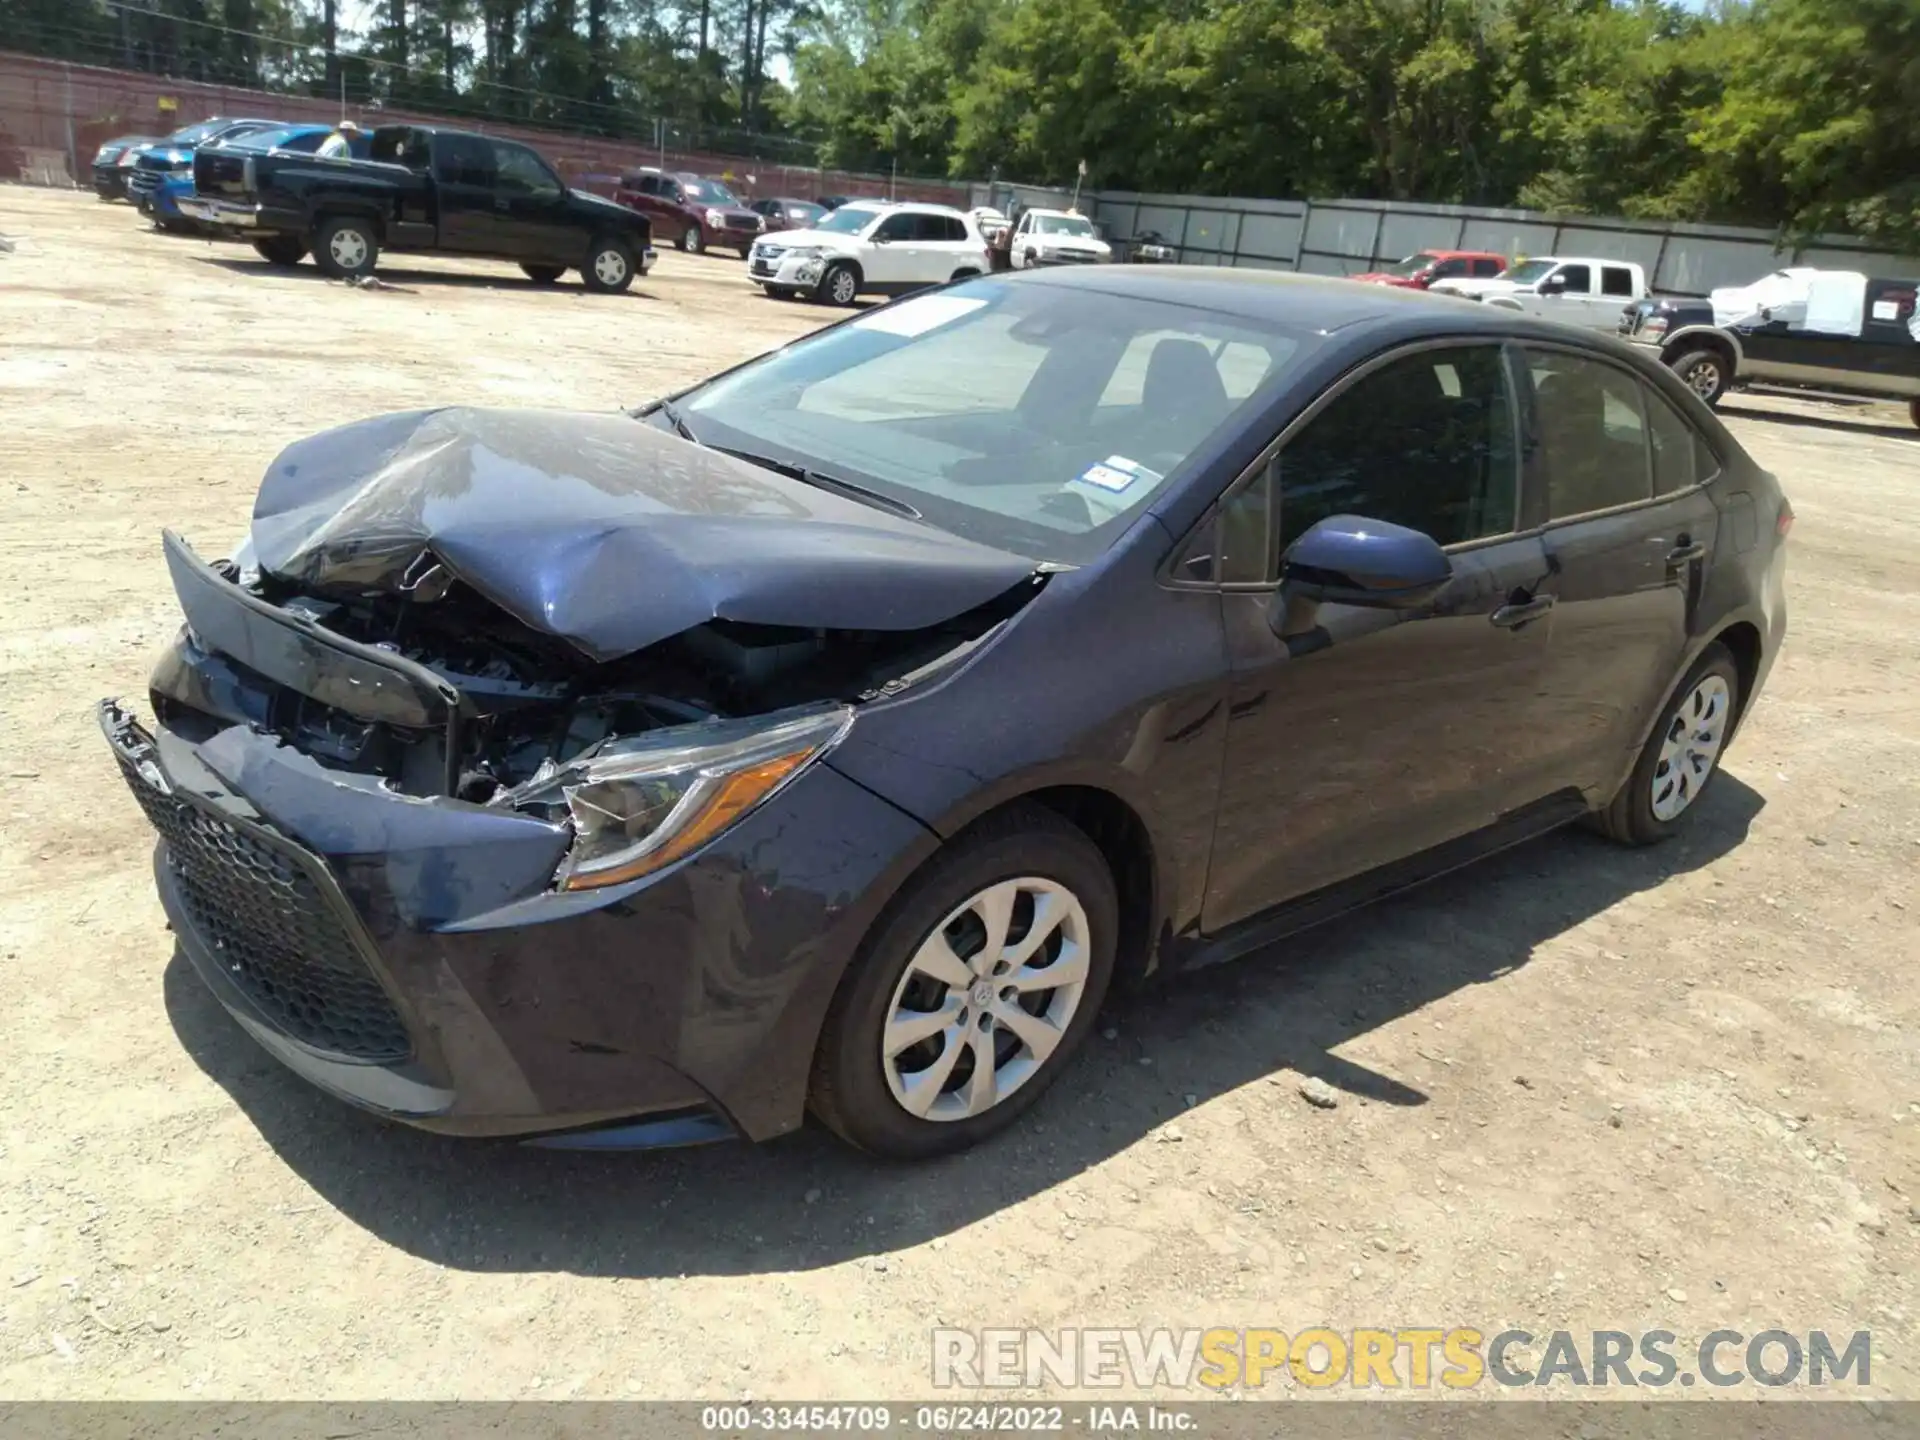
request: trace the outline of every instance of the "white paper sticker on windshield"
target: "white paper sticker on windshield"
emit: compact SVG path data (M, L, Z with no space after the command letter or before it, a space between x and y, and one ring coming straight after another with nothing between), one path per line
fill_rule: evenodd
M1077 478L1105 490L1117 493L1126 490L1138 478L1135 474L1102 464L1094 464Z
M1872 318L1877 321L1897 321L1899 317L1899 306L1897 301L1883 301L1875 301L1872 310Z
M873 312L851 322L852 327L912 338L952 322L985 306L986 300L949 295L934 295L911 298Z

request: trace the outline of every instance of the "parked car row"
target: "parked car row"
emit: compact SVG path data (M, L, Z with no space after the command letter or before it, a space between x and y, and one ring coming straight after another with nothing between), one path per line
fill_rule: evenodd
M1607 331L1653 350L1710 407L1731 389L1756 384L1905 402L1915 426L1920 426L1920 280L1798 266L1779 270L1750 285L1717 289L1707 297L1654 297L1640 264L1607 258L1542 256L1513 263L1490 252L1427 249L1382 270L1350 277L1363 282L1449 294L1541 318Z

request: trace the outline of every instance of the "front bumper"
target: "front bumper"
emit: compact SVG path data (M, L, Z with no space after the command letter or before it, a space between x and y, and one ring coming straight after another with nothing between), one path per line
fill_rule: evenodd
M235 724L199 739L161 723L150 733L114 702L102 702L98 718L123 775L159 836L154 865L161 900L184 956L235 1021L273 1056L322 1090L386 1118L449 1134L538 1137L548 1144L631 1148L740 1134L764 1140L801 1124L814 1040L841 971L892 886L933 844L923 826L821 764L694 858L647 881L597 892L556 892L547 887L565 837L543 822L484 806L407 797L325 768L261 731ZM234 679L236 667L183 637L174 653L201 678Z
M207 225L223 229L252 229L260 224L258 209L255 204L194 196L182 196L177 202L178 211L185 217Z
M770 253L757 245L749 254L747 275L752 284L769 285L799 290L817 286L833 257L825 255L797 257L788 252Z
M127 198L127 176L130 167L122 167L116 164L105 164L92 166L92 183L94 191L100 198L111 200Z

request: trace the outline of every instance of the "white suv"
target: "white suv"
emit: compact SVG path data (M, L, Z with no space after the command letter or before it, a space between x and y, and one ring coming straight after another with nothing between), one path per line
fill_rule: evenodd
M788 298L803 294L827 303L851 306L861 294L898 294L989 270L987 247L972 219L956 209L936 205L853 201L827 214L811 229L779 232L758 241L751 250L747 274L770 295Z

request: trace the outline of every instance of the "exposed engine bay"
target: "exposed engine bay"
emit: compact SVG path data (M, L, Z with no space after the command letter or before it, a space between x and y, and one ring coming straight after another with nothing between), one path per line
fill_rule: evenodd
M933 626L909 631L812 629L712 620L619 659L598 664L561 639L536 632L442 571L407 593L329 598L271 576L243 575L230 562L215 567L228 580L307 625L411 659L459 690L472 713L458 731L459 753L449 765L446 730L405 727L366 719L244 671L235 677L251 702L246 716L196 714L202 694L168 682L183 667L163 665L155 677L153 701L162 719L174 724L245 718L331 769L378 776L399 792L422 797L452 793L461 800L483 804L616 738L630 738L668 727L754 716L821 701L851 702L878 697L959 656L1032 597L1045 580L1036 576L975 609Z

